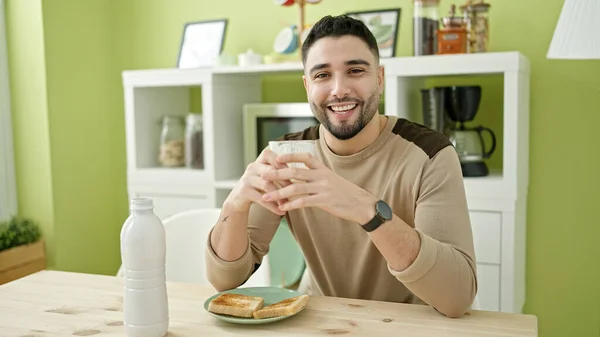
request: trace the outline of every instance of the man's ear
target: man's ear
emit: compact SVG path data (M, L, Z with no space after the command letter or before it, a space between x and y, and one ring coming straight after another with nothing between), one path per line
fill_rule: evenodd
M378 79L378 83L379 93L382 94L383 94L384 90L385 76L384 71L384 67L380 65L378 69L377 75Z
M308 86L309 86L307 79L305 75L302 75L303 83L307 96L308 96L308 88L309 90Z

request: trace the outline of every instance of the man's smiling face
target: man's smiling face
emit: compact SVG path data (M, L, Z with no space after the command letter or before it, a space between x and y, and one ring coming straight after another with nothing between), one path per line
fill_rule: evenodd
M306 58L305 66L304 83L311 108L315 116L329 131L332 135L341 140L350 139L359 133L377 112L383 85L383 71L374 55L365 43L360 38L350 35L338 37L324 37L315 42L310 48Z

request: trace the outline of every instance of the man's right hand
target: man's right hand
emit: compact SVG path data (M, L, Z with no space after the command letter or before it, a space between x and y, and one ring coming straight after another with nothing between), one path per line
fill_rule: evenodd
M257 203L268 209L274 213L280 215L284 215L285 211L280 210L277 202L265 202L261 196L265 193L277 190L292 183L288 181L273 182L263 179L261 175L269 171L277 169L286 168L286 164L276 162L276 154L266 147L261 153L255 161L247 166L246 170L237 184L229 195L225 203L237 212L243 212L248 211L252 203Z

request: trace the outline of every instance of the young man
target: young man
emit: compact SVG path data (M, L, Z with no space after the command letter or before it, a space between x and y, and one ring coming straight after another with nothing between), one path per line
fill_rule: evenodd
M460 317L473 302L477 289L474 248L461 170L455 149L444 135L395 116L383 116L378 113L378 105L383 89L384 78L375 39L363 23L345 16L326 16L314 25L303 45L304 83L311 108L320 125L286 136L282 139L317 139L316 156L298 154L277 156L266 148L246 170L240 181L225 201L220 219L213 229L207 244L207 273L210 281L217 290L233 289L244 283L259 266L282 217L286 216L289 226L303 253L310 273L312 294L319 295L410 303L426 303L448 317ZM286 168L287 162L304 162L309 169ZM274 181L286 182L282 188L275 188ZM304 181L301 185L288 183L293 179Z

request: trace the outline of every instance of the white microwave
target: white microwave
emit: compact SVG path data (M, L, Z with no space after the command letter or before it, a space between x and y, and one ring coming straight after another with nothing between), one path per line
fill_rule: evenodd
M243 117L244 163L247 165L255 160L262 150L267 147L269 141L274 140L287 133L297 132L319 123L312 113L309 103L254 103L243 105Z

